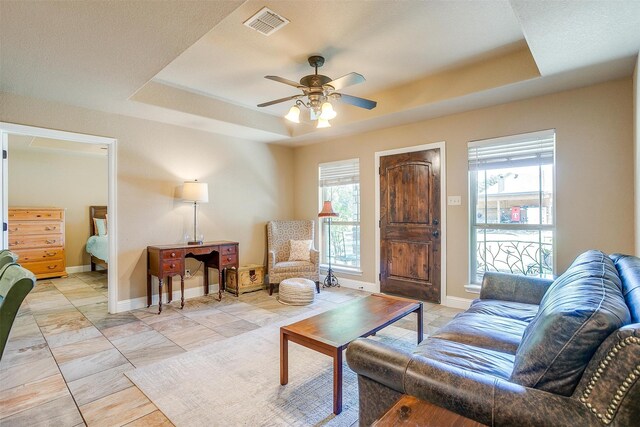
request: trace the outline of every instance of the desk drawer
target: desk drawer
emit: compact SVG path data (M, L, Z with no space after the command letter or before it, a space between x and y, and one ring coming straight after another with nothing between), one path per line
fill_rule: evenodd
M161 270L162 274L166 275L171 273L178 274L182 275L184 270L184 264L182 259L178 260L167 260L163 261Z
M12 236L9 240L9 248L12 249L32 248L53 247L64 247L64 239L62 234L54 234L47 236Z
M176 259L180 260L184 258L184 250L163 250L162 253L162 258L166 260L175 259Z
M220 258L220 262L221 266L236 265L237 263L237 258L238 260L237 254L222 254L221 252Z
M237 252L237 246L235 245L225 245L220 247L220 253L221 257L224 255L232 254L236 254Z
M43 220L48 219L55 220L59 220L63 218L63 211L59 209L54 209L50 210L46 209L9 209L8 216L10 221L21 220Z
M15 250L19 257L18 262L22 264L28 262L51 260L59 260L64 259L64 249L60 248L53 248L49 249Z

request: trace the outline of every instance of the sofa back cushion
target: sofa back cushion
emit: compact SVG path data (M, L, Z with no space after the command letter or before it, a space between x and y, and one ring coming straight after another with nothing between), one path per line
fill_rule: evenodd
M631 315L631 323L640 323L640 258L631 255L613 254L609 256L614 262L622 282L622 288L623 294Z
M622 285L615 266L605 254L599 251L589 251L578 256L564 274L554 281L541 301L538 313L526 329L516 353L514 367L510 381L529 387L567 396L572 394L592 356L603 341L613 332L630 321L630 315L622 294Z

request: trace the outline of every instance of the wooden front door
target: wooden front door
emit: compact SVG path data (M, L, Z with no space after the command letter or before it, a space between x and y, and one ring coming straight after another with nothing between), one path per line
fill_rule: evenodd
M437 303L441 302L440 282L441 266L440 241L440 148L380 157L380 243L381 247L380 272L381 291Z

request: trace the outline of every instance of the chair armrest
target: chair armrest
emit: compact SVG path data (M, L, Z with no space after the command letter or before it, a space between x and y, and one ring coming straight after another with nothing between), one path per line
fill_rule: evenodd
M319 251L315 249L310 249L310 259L311 263L317 266L318 264L319 266Z
M268 264L267 271L270 272L272 271L275 266L275 251L268 251Z
M406 352L376 341L365 339L357 339L351 343L347 349L347 363L358 374L399 392L411 395L487 425L548 425L551 419L555 426L598 425L598 419L576 399L521 386L493 376L475 372ZM376 399L376 396L370 395L365 399Z
M535 277L493 272L487 272L484 274L480 294L480 299L492 299L532 304L539 304L548 288L553 282L553 280Z

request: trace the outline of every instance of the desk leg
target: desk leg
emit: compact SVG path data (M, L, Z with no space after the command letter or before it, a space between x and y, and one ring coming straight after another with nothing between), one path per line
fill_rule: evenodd
M205 261L203 265L204 267L204 281L203 283L205 296L209 294L209 268L206 263Z
M342 385L343 379L342 356L342 352L341 348L337 348L335 353L333 357L333 372L334 370L333 377L334 386L333 395L333 411L336 416L342 412Z
M423 308L421 303L420 306L416 311L417 313L417 323L418 321L417 328L417 336L418 344L420 344L423 339Z
M184 276L180 276L181 278L181 310L184 306Z
M162 293L163 279L161 278L159 278L159 309L158 314L161 314L162 310Z
M167 281L168 302L169 303L173 302L172 301L172 276L168 276Z
M151 306L152 302L152 278L151 274L147 273L147 308Z
M222 297L222 290L224 285L223 278L223 273L224 269L219 268L218 271L219 280L219 284L218 301L221 301Z
M281 329L280 334L280 379L281 385L286 385L288 382L288 339L286 335Z

